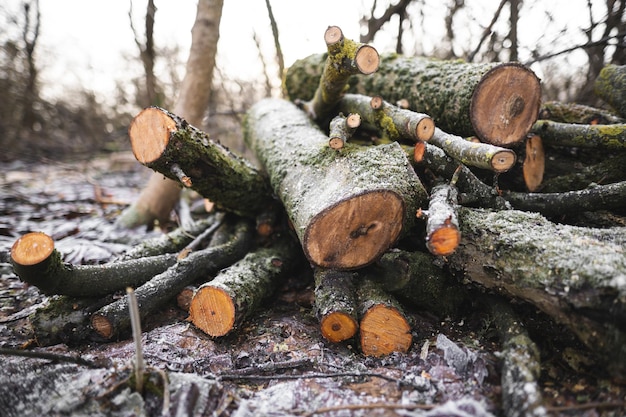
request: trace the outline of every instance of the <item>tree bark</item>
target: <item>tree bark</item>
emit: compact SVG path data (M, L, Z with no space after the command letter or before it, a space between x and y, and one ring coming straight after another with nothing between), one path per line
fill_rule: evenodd
M375 261L397 240L404 226L408 226L414 220L416 209L426 201L425 190L409 163L403 150L398 144L365 147L349 144L339 152L328 147L328 137L317 128L304 112L288 101L276 99L266 99L253 106L248 113L245 128L245 139L266 170L275 193L284 205L309 261L317 266L332 269L356 269Z
M358 330L357 303L354 272L331 270L316 268L314 273L315 287L315 312L320 323L321 335L331 342L336 343L352 338Z
M345 38L340 28L336 26L329 26L324 35L328 51L319 83L311 100L299 102L303 108L312 119L319 121L325 121L334 109L344 93L347 82L352 74L371 74L377 70L379 62L379 55L375 48L368 45L360 44Z
M70 265L63 262L60 254L54 247L54 241L47 235L41 232L32 232L23 236L16 241L11 250L12 263L16 274L25 282L37 286L42 293L49 295L56 294L77 297L96 297L115 292L129 286L140 285L175 264L177 255L173 253L127 260L99 265Z
M199 287L194 294L189 309L190 319L193 324L207 334L214 337L223 336L229 333L241 324L243 320L255 312L262 301L272 294L279 280L283 278L299 264L301 257L301 253L291 240L290 236L283 236L271 246L266 248L261 248L249 253L237 263L223 270L211 281Z
M546 120L538 120L532 127L531 132L540 136L546 145L606 149L621 150L626 150L626 124L602 125L585 125L554 122Z
M600 71L599 75L594 84L594 91L596 95L612 106L622 118L626 118L626 65L607 65Z
M426 245L428 249L433 255L442 256L446 256L452 254L456 249L461 239L459 228L457 212L458 206L458 192L456 188L453 184L445 183L439 183L432 187L430 194L426 224Z
M339 101L338 111L348 114L353 113L359 114L364 122L364 127L373 130L385 139L392 141L397 141L403 138L407 138L417 141L421 140L426 141L430 140L433 135L435 127L434 123L430 116L405 109L400 108L382 100L378 97L372 98L372 97L355 94L347 94ZM379 99L380 103L373 104L374 99Z
M172 179L178 181L216 203L218 207L246 216L253 217L260 211L270 207L272 203L271 192L265 177L246 160L234 154L217 142L213 141L204 133L181 118L162 109L151 107L140 112L132 121L129 131L133 152L138 161Z
M435 128L432 137L429 142L443 149L448 155L465 164L471 166L484 169L488 169L499 173L508 171L515 164L516 158L516 154L512 150L488 144L477 142L473 142L461 137L444 132L440 128Z
M202 121L209 101L209 97L212 89L212 81L219 36L219 24L221 19L223 0L198 0L196 19L192 31L192 42L186 67L186 71L173 112L183 117L190 123L196 126L202 126ZM180 195L180 187L177 181L173 181L155 171L135 202L125 210L117 220L117 224L129 228L141 225L150 225L156 220L162 223L167 223L171 212Z
M543 102L539 114L539 119L546 120L550 120L555 122L577 124L612 124L625 123L626 120L606 110L575 103L565 103L554 101Z
M218 246L209 246L208 248L193 252L165 271L155 276L147 282L136 289L135 293L142 317L152 314L169 300L174 298L188 285L199 279L216 273L244 256L250 246L252 227L248 221L239 221L234 227L234 231L229 241ZM91 323L96 332L101 336L107 339L126 335L130 328L130 318L128 312L128 298L124 297L100 309L91 316Z
M425 58L383 55L377 72L367 77L354 77L350 79L348 92L366 95L375 95L385 92L383 99L392 102L407 98L410 110L429 115L442 130L464 137L476 135L486 142L501 146L521 141L536 120L539 109L541 96L539 80L532 71L518 64L473 64L456 61L439 61ZM324 55L313 55L293 63L286 75L285 83L290 99L306 99L312 98L322 70Z
M361 124L361 116L356 113L351 113L346 116L340 113L331 120L329 128L330 129L329 136L329 146L333 149L338 150L344 147L345 143L351 138L354 132Z
M558 225L551 223L540 215L513 210L496 212L463 208L458 212L463 239L456 252L448 258L450 268L460 273L464 278L509 297L518 298L531 303L558 322L566 326L587 346L601 357L613 375L622 377L626 376L626 238L626 228L597 229Z

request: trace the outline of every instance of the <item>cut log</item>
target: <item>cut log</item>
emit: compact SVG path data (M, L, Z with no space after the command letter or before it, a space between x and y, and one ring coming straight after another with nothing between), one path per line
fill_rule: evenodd
M459 197L459 204L477 205L484 207L503 209L511 208L510 204L498 194L496 189L482 182L469 168L450 157L440 148L423 141L420 145L421 161L414 164L418 168L426 168L439 176L448 180L456 178L455 184L462 194ZM408 153L411 159L414 155L414 151L412 148Z
M41 232L33 232L24 235L15 242L11 250L11 257L14 270L21 280L35 286L43 293L49 295L57 294L78 297L96 297L115 292L129 286L140 285L157 275L176 263L177 254L166 254L112 262L101 265L71 265L63 262L61 255L54 247L54 242L51 237Z
M331 342L336 343L352 338L358 330L356 289L354 284L355 276L353 272L330 270L316 268L314 273L315 287L315 312L320 323L321 335Z
M509 297L517 298L532 304L561 324L566 326L590 349L598 353L611 374L622 378L626 376L626 246L626 228L594 229L553 224L540 215L513 210L495 212L465 208L460 208L459 218L463 240L454 254L447 258L451 269L462 274L462 278L479 284Z
M590 211L621 209L626 207L626 180L621 182L605 185L595 185L583 190L572 191L560 193L534 193L504 192L503 197L515 208L520 210L540 212L545 215L554 215Z
M346 94L340 101L338 107L338 111L345 113L356 113L360 115L364 122L364 127L374 131L385 139L392 141L397 141L403 138L410 139L414 141L429 141L434 132L435 126L432 118L428 115L400 108L384 101L379 97L372 97L354 94Z
M525 147L524 160L522 169L524 182L528 191L536 191L540 186L542 182L545 169L545 154L541 137L537 135L532 135L526 139Z
M626 118L626 65L606 65L600 72L600 73L594 84L594 91L597 96L601 98L614 108L621 117Z
M433 255L442 256L446 256L453 253L461 240L461 236L459 231L457 211L458 205L458 192L455 186L449 183L441 183L435 185L431 190L426 225L426 244L428 249Z
M361 351L367 356L379 357L395 352L400 352L404 353L408 351L412 343L411 327L398 301L391 295L382 289L380 284L363 276L359 281L357 288L358 306L360 321L359 326Z
M438 126L445 131L464 137L476 135L485 142L502 146L522 141L537 118L541 100L540 82L534 73L526 67L515 63L499 64L476 64L457 61L441 61L425 58L400 56L395 54L382 55L378 71L367 77L354 77L350 79L348 92L369 95L384 94L384 99L392 103L402 99L408 100L410 110L430 115ZM311 98L321 74L325 56L313 55L294 63L286 73L285 84L289 97L293 100Z
M626 120L606 110L575 103L566 103L554 101L551 101L542 103L538 118L557 122L575 124L613 124L626 123Z
M129 133L133 152L138 161L171 179L178 181L183 184L188 183L189 187L215 203L222 209L246 216L254 216L272 203L271 192L264 177L246 160L234 154L217 142L211 140L207 134L190 125L183 119L160 108L150 107L139 113L130 124Z
M245 221L241 221L236 224L230 241L218 246L212 246L192 253L180 260L173 266L137 288L135 293L140 309L141 316L145 317L153 313L171 299L175 298L186 286L202 278L206 278L242 258L247 251L251 243L252 225ZM94 329L98 334L106 339L125 336L130 328L130 318L128 314L128 298L124 297L100 309L91 316L91 323Z
M532 127L531 132L538 135L542 138L544 145L575 147L622 150L626 150L626 124L602 125L585 125L553 122L548 120L538 120Z
M347 117L342 114L340 114L332 119L330 123L329 142L329 146L333 149L338 150L344 147L345 143L351 138L354 132L361 124L361 116L357 113L350 113Z
M189 310L189 319L197 327L207 334L214 337L223 336L229 333L241 324L243 320L255 312L262 301L272 294L279 280L283 278L299 264L301 257L301 253L289 236L285 236L269 248L261 248L249 253L237 263L223 270L211 281L199 287L192 298Z
M461 137L447 133L438 128L434 128L434 133L429 143L442 148L449 155L466 165L473 166L479 168L488 169L499 173L508 171L515 163L516 159L516 155L514 151L494 145L471 141Z
M336 26L329 26L324 35L328 50L323 70L319 79L319 83L311 100L307 102L302 101L298 102L312 119L321 121L326 120L344 94L347 82L352 74L372 74L377 70L379 63L379 55L375 48L371 46L357 43L345 38L340 28Z
M426 203L426 193L399 144L364 147L348 143L339 153L328 147L328 139L301 110L287 100L267 99L256 103L248 112L245 128L245 139L267 172L274 191L284 205L308 259L316 266L331 269L356 269L375 261L398 239L404 226L408 227L414 220L417 207Z

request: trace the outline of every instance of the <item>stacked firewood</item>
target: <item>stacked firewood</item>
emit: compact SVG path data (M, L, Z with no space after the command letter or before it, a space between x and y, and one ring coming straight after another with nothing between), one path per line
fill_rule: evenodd
M576 212L601 211L623 215L626 204L626 127L621 116L595 109L541 102L540 82L533 72L519 64L474 64L392 55L380 56L374 48L346 39L338 27L329 27L325 34L327 52L297 61L286 74L285 87L291 99L263 99L250 109L245 120L245 141L258 159L261 169L233 153L176 115L152 106L137 114L129 129L133 152L140 162L215 202L218 212L197 231L204 243L190 246L189 234L168 237L156 252L138 250L106 267L70 267L62 263L51 239L43 234L29 234L16 241L11 254L17 274L46 293L82 297L100 297L130 286L136 287L142 314L147 315L182 292L193 324L212 337L229 334L267 298L280 280L307 264L313 268L316 310L322 335L333 344L357 337L363 354L376 356L407 351L412 343L411 324L402 309L406 302L441 315L453 315L469 299L465 281L499 295L528 302L569 328L585 344L600 354L615 375L626 376L626 227L604 229L557 224L545 219ZM124 298L88 312L92 327L105 340L127 334L129 325ZM589 149L603 149L612 155L575 172L561 173L545 164L548 159L590 154ZM484 301L498 315L504 345L512 332L523 335L530 353L534 348L525 331L512 331L509 323L518 323L509 307L487 296ZM625 79L605 74L597 89L608 95L619 89L601 87ZM623 112L623 97L606 99ZM512 367L531 366L513 361Z

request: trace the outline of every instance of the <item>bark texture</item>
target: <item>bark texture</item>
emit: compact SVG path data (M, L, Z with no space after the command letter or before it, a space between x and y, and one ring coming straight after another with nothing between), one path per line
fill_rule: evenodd
M531 132L540 136L545 145L607 149L622 150L626 149L626 124L602 125L586 125L565 123L561 123L545 120L539 120L532 127Z
M275 193L284 205L308 259L316 266L337 269L355 269L371 263L379 257L397 240L403 228L413 222L416 208L426 202L426 192L397 142L386 146L365 147L349 144L339 152L328 147L328 137L317 128L304 112L288 101L277 99L265 99L253 106L248 113L245 125L245 139L266 170Z
M595 82L594 88L595 94L611 105L622 118L626 118L626 65L606 65L601 71Z
M358 330L357 311L357 303L354 272L330 270L316 268L314 276L315 282L315 311L320 324L321 334L328 340L335 343L352 338Z
M464 208L458 212L463 239L456 252L448 258L450 267L461 273L464 278L491 289L509 297L521 299L531 303L558 322L566 326L587 346L607 362L611 362L609 369L616 376L626 377L626 276L626 233L623 228L597 229L558 225L548 221L540 215L513 210L496 212Z
M471 136L476 135L486 142L498 145L521 142L537 118L541 98L539 81L533 72L519 64L474 64L457 61L445 61L389 54L382 55L378 71L367 77L354 77L350 79L348 92L369 95L376 95L384 92L384 99L392 103L407 98L410 110L430 115L441 129L460 136ZM290 99L308 99L313 96L321 73L324 55L312 55L294 63L287 72L285 82Z
M243 320L254 313L262 301L272 294L279 280L286 277L299 263L301 259L301 255L297 247L293 243L290 236L284 236L270 247L260 248L247 254L243 259L223 270L210 282L203 285L197 289L191 301L189 310L191 322L207 334L214 337L223 336L229 333L241 324Z
M586 124L612 124L625 123L626 120L606 110L579 104L573 103L566 103L554 101L551 101L542 103L538 118L563 123Z
M234 154L217 142L210 139L207 134L189 124L183 119L163 109L152 107L141 111L132 121L129 131L133 152L138 161L170 178L178 181L208 198L222 208L243 215L253 217L260 211L272 205L271 192L264 176L246 160Z

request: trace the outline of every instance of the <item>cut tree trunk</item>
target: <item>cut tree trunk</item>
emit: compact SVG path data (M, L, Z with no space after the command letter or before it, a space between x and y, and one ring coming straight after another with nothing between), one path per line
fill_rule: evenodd
M419 179L410 165L402 148L395 142L389 145L363 147L348 143L339 153L328 146L328 137L317 128L304 112L288 101L277 99L266 99L255 104L248 112L245 127L245 139L266 170L275 193L284 205L308 259L316 266L332 269L356 269L375 261L397 240L403 229L414 221L416 209L426 202L426 193Z
M600 357L614 376L626 377L626 228L601 229L585 228L553 224L540 215L513 210L493 212L484 210L460 208L459 217L463 239L455 253L448 258L450 268L461 273L463 278L510 297L521 299L531 303L558 322L568 327L580 340Z
M170 300L175 298L184 288L197 280L208 277L243 257L251 245L252 233L252 225L246 221L239 221L235 226L229 241L218 246L213 246L191 253L171 267L137 288L135 292L142 318L152 314ZM95 331L101 336L108 339L125 336L130 329L130 318L128 312L128 297L124 297L100 309L91 316L91 323Z
M315 287L315 311L320 323L321 334L329 341L336 343L352 338L358 330L357 303L354 272L331 270L316 268L314 273Z
M343 148L345 144L352 136L355 131L361 124L361 116L356 113L351 113L346 116L340 114L331 120L329 128L329 146L336 150Z
M391 295L383 289L381 284L366 277L360 277L357 287L358 309L360 320L359 327L361 351L367 356L379 357L395 352L407 352L412 344L411 327L399 302Z
M61 255L54 247L54 242L50 236L41 232L31 232L18 239L11 248L11 256L14 272L25 282L37 286L42 293L49 295L57 294L78 297L92 297L105 295L123 289L128 286L135 286L140 285L175 264L178 256L174 253L152 256L107 263L102 265L71 265L63 262Z
M393 103L403 99L408 100L410 110L430 115L438 126L445 131L464 137L476 135L485 142L502 146L522 141L536 120L540 105L541 94L539 80L532 71L521 65L512 63L502 64L476 64L457 61L440 61L426 58L385 55L381 59L378 71L367 77L354 77L350 79L348 92L366 95L378 95L384 92L383 99ZM294 63L286 73L285 85L290 99L307 99L312 97L320 77L325 56L313 55Z
M626 65L606 65L601 71L594 85L594 91L597 96L601 98L614 108L621 117L626 118Z
M197 327L212 337L225 336L241 324L243 320L255 312L262 301L272 294L278 282L294 269L301 262L301 253L298 247L293 242L290 236L283 236L271 246L266 248L261 248L249 253L237 263L223 270L211 281L199 287L194 294L189 307L190 320Z
M208 135L189 124L183 119L160 108L152 107L141 111L132 121L129 131L133 152L138 161L170 178L178 181L209 199L225 210L252 217L272 204L271 193L264 176L247 161L231 152L217 142L210 139Z
M212 89L212 82L219 35L218 29L223 7L223 0L199 0L197 7L196 19L191 31L192 41L185 73L176 103L173 109L174 113L182 116L190 123L196 126L201 126ZM125 210L116 221L117 224L129 228L145 224L150 225L156 220L164 224L169 220L170 214L180 196L180 188L178 181L174 181L155 171L135 202Z

